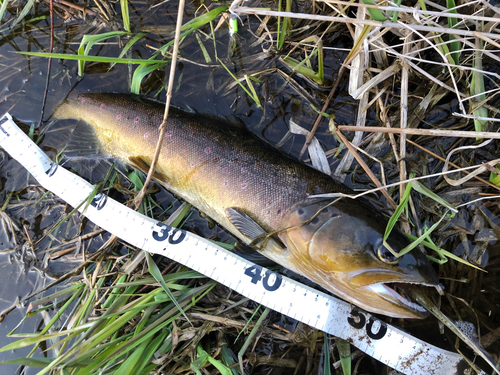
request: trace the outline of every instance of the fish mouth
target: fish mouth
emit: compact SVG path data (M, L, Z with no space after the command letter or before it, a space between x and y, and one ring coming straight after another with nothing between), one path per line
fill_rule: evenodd
M419 318L424 318L429 315L429 311L417 303L410 299L406 291L409 288L417 288L422 285L429 286L435 286L428 284L412 284L404 282L401 283L395 282L389 283L376 283L368 285L362 287L363 290L370 292L387 301L403 308L413 313Z

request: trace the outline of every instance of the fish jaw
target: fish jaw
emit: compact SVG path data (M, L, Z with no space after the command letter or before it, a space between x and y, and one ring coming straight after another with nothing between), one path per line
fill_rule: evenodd
M414 250L397 259L382 245L387 220L365 202L344 199L330 205L331 201L305 201L293 207L283 222L283 230L279 236L287 249L281 253L276 252L267 256L281 259L273 259L294 271L310 279L326 289L368 311L398 318L422 318L426 316L426 310L408 299L398 286L409 288L420 285L431 286L437 285L438 280L434 271L426 258L421 252ZM400 232L395 232L386 240L396 252L405 247L408 242Z

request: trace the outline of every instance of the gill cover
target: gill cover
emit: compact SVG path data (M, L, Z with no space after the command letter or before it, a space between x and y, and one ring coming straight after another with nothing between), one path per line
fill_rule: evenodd
M387 220L369 204L362 200L341 199L332 205L330 200L307 200L297 204L292 208L283 221L283 228L293 227L280 233L280 238L286 246L298 272L349 301L369 311L395 317L420 318L426 315L425 310L391 288L387 283L397 283L431 285L437 285L438 280L426 257L419 251L415 250L397 258L382 244ZM387 241L395 251L399 251L407 245L409 241L399 232L394 229Z

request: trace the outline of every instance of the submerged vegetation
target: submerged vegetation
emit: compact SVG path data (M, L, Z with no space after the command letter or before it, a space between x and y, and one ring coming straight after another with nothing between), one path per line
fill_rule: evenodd
M251 130L280 148L372 197L379 193L378 207L392 217L385 236L397 225L414 241L405 251L419 247L435 262L444 290L430 299L448 318L473 322L477 332L476 355L481 355L480 345L491 355L485 361L499 361L500 346L500 315L498 282L500 254L497 242L500 234L498 143L499 38L497 26L498 7L487 2L428 1L390 2L327 0L312 2L286 0L277 2L184 2L101 1L2 1L0 7L1 55L5 55L0 88L2 112L9 110L30 128L30 133L54 159L94 182L99 189L169 225L184 227L233 248L234 239L170 196L147 183L136 172L122 166L109 167L107 162L59 160L59 153L67 141L60 129L38 124L43 104L31 115L26 104L46 95L45 119L73 86L94 91L125 91L173 101L223 116L239 115ZM0 349L4 352L26 348L25 354L2 362L13 369L38 368L40 373L83 374L173 374L320 373L382 373L383 366L347 344L262 307L203 276L169 260L149 256L99 229L36 185L35 181L3 154L1 200L2 250L27 271L40 270L35 289L23 291L21 301L11 300L1 316L4 320L16 309L24 314L23 322L36 321L36 333L16 327L8 336L16 339ZM401 327L425 340L452 350L459 332L441 331L434 318L421 323L397 322ZM35 86L35 71L46 72ZM184 14L184 21L175 25L178 12Z

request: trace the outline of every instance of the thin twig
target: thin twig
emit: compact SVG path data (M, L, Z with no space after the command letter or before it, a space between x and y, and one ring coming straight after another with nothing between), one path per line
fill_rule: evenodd
M488 22L499 22L499 19L492 17L488 17L472 15L460 13L453 13L424 10L418 9L415 7L408 7L400 6L402 7L387 6L375 5L360 3L356 3L337 0L321 0L322 2L346 5L350 7L358 7L378 9L384 11L405 13L409 13L419 15L433 15L439 17L453 17L459 19L463 19L480 20Z
M400 129L407 129L408 115L408 89L409 71L409 67L406 63L406 56L409 52L411 40L413 34L411 34L405 39L405 43L403 47L403 56L401 60L401 87L400 110ZM405 163L406 153L406 134L402 132L400 139L400 155L399 157L400 161L399 165L400 173L400 181L407 179L406 162ZM406 188L406 184L402 184L400 187L400 196L402 198Z
M83 7L72 3L68 1L62 0L55 0L55 2L77 10L89 15L94 16L96 16L96 13L89 9L87 9Z
M146 189L150 182L155 171L161 150L161 146L164 138L167 122L169 109L172 93L175 75L176 65L182 21L183 17L185 0L180 0L179 2L177 19L176 23L175 38L172 55L166 101L163 120L159 128L159 135L154 156L143 187L140 191L135 199L136 209L139 207L145 194Z
M410 128L401 129L401 128L372 127L363 127L348 125L339 125L337 130L344 131L354 131L375 132L403 134L438 136L449 137L478 138L487 138L500 139L500 133L490 132L465 131L449 130L428 129Z
M48 59L48 63L46 81L41 112L39 124L43 121L43 117L45 108L46 101L49 83L50 81L50 75L52 59L50 56ZM49 6L50 16L50 40L49 53L53 52L54 27L53 16L53 0L49 1L50 8Z
M385 188L380 182L361 157L357 152L355 148L351 145L348 139L337 129L335 133L336 133L352 154L356 159L361 166L379 189L380 189L382 193L386 198L389 204L395 209L397 208L397 205L389 194Z
M379 187L364 191L355 195L342 193L332 193L316 194L308 196L308 199L323 198L336 198L343 197L353 199L357 199L360 197L380 191L382 191L388 188L405 184L415 181L437 177L453 173L462 172L483 167L483 164L481 164L455 169L457 170L449 170L444 172L440 172L428 175L410 178L404 181L400 181ZM449 163L449 164L454 166L453 164Z
M381 22L369 19L360 20L360 19L338 17L322 15L317 15L302 13L285 12L277 11L272 11L261 9L257 9L246 7L239 7L235 9L235 13L240 14L246 14L293 18L314 20L318 21L337 22L351 24L357 24L368 25L376 27L384 28L405 29L409 28L413 31L419 30L423 32L442 33L472 37L475 36L485 36L494 40L496 39L500 39L500 35L491 33L479 32L467 30L435 26L429 26L413 24L409 25L401 23L387 22Z
M423 147L412 141L407 139L407 142L417 147L423 151L426 152L432 156L444 162L446 161L446 159ZM474 176L475 179L485 184L498 190L500 190L500 186L498 186L494 184L489 181L485 180L478 176ZM450 161L447 163L457 169L461 167L455 164ZM471 173L467 171L463 171L464 173L469 174Z
M329 106L330 102L338 87L341 81L345 71L345 65L342 65L340 69L336 80L334 85L331 90L322 108L321 112L326 112ZM303 156L313 138L316 131L324 115L318 114L317 118L313 126L299 155L299 160Z

